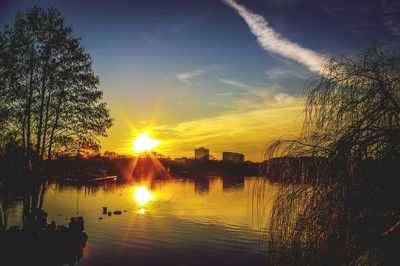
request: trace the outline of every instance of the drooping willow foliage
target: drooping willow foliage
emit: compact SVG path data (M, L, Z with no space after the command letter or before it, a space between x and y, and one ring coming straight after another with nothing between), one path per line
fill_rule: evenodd
M297 139L278 140L268 146L265 152L266 159L270 159L263 168L263 175L268 176L279 168L278 173L287 172L287 168L291 168L290 174L281 174L279 181L286 184L277 193L268 232L264 242L268 261L277 265L339 265L348 264L363 252L371 248L379 248L381 232L379 219L400 219L399 202L393 187L394 179L393 170L398 170L400 147L400 50L373 45L356 56L345 56L328 59L320 75L312 78L305 84L306 102L304 112L304 123L302 131ZM312 167L323 169L323 171L311 171ZM255 196L260 198L261 190Z
M303 129L299 139L293 140L281 140L274 143L267 150L267 156L271 157L279 155L300 156L322 156L334 159L364 159L368 158L379 159L398 156L400 149L400 49L383 50L375 45L354 57L341 57L328 59L320 75L312 78L305 84L305 92L307 96Z

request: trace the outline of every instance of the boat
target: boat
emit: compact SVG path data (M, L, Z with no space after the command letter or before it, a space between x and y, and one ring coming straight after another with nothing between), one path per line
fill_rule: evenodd
M117 177L118 176L112 175L111 176L107 176L95 178L88 179L78 178L66 178L65 181L66 183L73 184L86 184L95 182L106 181L116 181Z

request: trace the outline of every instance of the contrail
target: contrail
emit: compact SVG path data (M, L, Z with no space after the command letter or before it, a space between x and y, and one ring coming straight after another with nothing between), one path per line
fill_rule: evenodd
M245 21L249 27L251 32L257 37L257 41L265 50L295 61L307 67L314 72L320 72L322 69L324 59L324 55L303 47L296 43L290 41L283 37L273 29L263 17L252 12L247 9L233 0L223 0L223 2L234 9Z

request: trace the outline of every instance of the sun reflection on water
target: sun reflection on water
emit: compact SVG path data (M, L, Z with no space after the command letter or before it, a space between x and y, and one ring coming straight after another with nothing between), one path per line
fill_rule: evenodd
M136 211L138 212L136 213L140 214L144 214L145 213L145 209L143 208L140 209Z
M141 208L136 212L143 215L145 212L145 210L144 205L154 198L154 194L150 191L144 186L139 186L134 188L134 197L138 205L140 205Z

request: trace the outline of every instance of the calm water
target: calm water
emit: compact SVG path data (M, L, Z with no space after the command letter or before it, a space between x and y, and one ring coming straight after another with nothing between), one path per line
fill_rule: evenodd
M67 224L67 218L80 215L85 219L85 230L89 237L80 265L261 265L263 261L261 248L259 219L253 209L252 196L253 187L259 179L252 177L237 179L223 179L219 177L206 177L198 179L174 179L158 181L123 184L112 182L93 187L53 184L46 190L43 209L49 214L48 221L54 220L58 224ZM10 215L10 224L19 224L22 205L18 205ZM102 215L102 206L107 206L110 211L121 210L123 215ZM141 192L148 190L152 195L144 193L135 196L135 190L141 186ZM273 189L266 189L264 193L268 193Z

